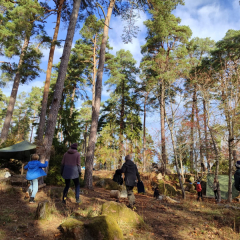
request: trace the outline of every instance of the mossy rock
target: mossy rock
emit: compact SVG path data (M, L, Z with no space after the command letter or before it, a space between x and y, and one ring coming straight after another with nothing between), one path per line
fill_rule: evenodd
M107 202L102 205L102 215L112 216L121 227L122 224L127 225L130 227L135 227L133 228L139 227L144 223L143 219L137 213L133 211L125 205L124 204L111 201L109 202Z
M68 218L65 222L61 224L61 229L63 233L64 237L64 239L71 239L78 240L76 239L87 240L93 240L86 230L83 222L73 218Z
M91 218L89 223L85 224L85 227L88 231L93 239L104 240L124 240L122 231L113 217L109 216L105 215L107 216L99 216Z
M186 183L185 191L187 191L191 192L195 191L195 185L190 183Z
M193 183L194 183L195 180L193 176L192 175L189 179L190 182Z
M178 189L176 190L177 192L177 194L175 195L182 196L182 190Z
M96 182L100 180L101 178L97 176L93 175L95 176L92 176L93 180L93 182Z
M119 186L118 183L112 180L113 179L103 178L105 179L100 179L95 185L95 186L104 188L108 190L121 190L120 184Z
M197 194L197 191L195 190L190 190L190 193L195 194Z
M175 187L170 184L165 183L165 185L163 180L160 180L159 183L159 190L160 194L172 196L176 196L177 195L177 191Z
M170 179L168 175L165 175L164 177L165 181L169 181Z

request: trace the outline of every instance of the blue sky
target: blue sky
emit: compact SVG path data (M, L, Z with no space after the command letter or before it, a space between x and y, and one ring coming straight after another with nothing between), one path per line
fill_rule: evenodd
M181 25L188 25L191 29L193 34L192 37L202 37L200 38L209 37L217 41L224 37L225 33L230 29L238 30L240 26L240 17L239 19L240 6L238 0L185 0L185 6L178 6L176 10L174 10L174 14L182 19ZM109 33L109 37L110 45L113 47L112 54L121 49L130 50L137 62L140 63L142 57L140 47L145 43L146 29L143 23L147 18L146 13L140 12L140 18L137 24L140 31L137 38L133 39L133 43L125 44L122 41L121 36L123 32L123 28L124 24L119 17L112 16ZM45 77L45 73L41 73L40 77L26 85L20 87L18 94L23 91L29 92L33 86L37 86L41 87L44 85ZM150 115L147 119L147 126L150 131L156 131L159 127L159 114L148 114ZM55 15L47 20L48 22L46 30L51 37L53 34L54 29ZM47 65L49 50L47 49L43 49L44 56L40 67L45 70ZM66 29L63 24L60 27L59 39L66 39ZM54 63L57 63L62 54L62 48L57 48L55 52ZM4 93L9 96L12 87L12 83L9 83L6 88L2 89ZM106 91L106 87L103 87L102 98L103 101L109 97L109 92ZM73 43L80 38L79 29L76 32ZM104 78L106 81L106 76Z

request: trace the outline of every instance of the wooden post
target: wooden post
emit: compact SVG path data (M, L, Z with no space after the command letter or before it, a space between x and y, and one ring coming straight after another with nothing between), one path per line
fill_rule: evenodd
M24 164L22 163L21 171L21 175L23 175L24 168Z
M35 219L38 220L46 219L48 216L48 209L49 201L46 200L42 202L39 202L36 212Z

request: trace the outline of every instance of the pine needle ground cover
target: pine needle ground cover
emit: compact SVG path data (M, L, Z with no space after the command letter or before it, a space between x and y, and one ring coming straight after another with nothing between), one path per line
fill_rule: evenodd
M188 194L186 201L182 201L176 197L181 203L175 204L166 203L153 199L151 191L145 195L136 194L136 212L144 220L144 224L139 228L131 228L121 225L124 239L131 240L177 239L239 239L240 224L239 211L232 207L240 207L238 203L227 204L224 200L221 205L216 205L212 199L204 199L204 202L196 202L196 196L192 194ZM105 202L112 201L108 189L94 187L94 191L87 190L82 188L83 192L81 196L82 202L80 205L75 203L74 194L71 194L67 200L67 205L63 206L61 202L61 195L62 187L47 186L38 192L36 199L37 202L41 201L48 200L50 204L50 216L44 220L34 220L37 204L30 204L24 200L24 190L20 187L14 187L0 186L0 240L19 239L27 240L32 239L65 239L58 227L69 217L87 218L100 216L101 212L101 207ZM127 199L120 199L120 203L127 204Z

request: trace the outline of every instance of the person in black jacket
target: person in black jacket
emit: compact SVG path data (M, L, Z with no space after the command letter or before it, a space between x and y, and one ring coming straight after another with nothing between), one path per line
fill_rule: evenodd
M135 197L133 191L133 189L136 184L136 180L137 178L140 183L140 176L137 167L133 162L130 155L127 155L125 158L125 162L122 167L121 170L125 175L125 182L128 195L129 205L132 208L135 203Z

